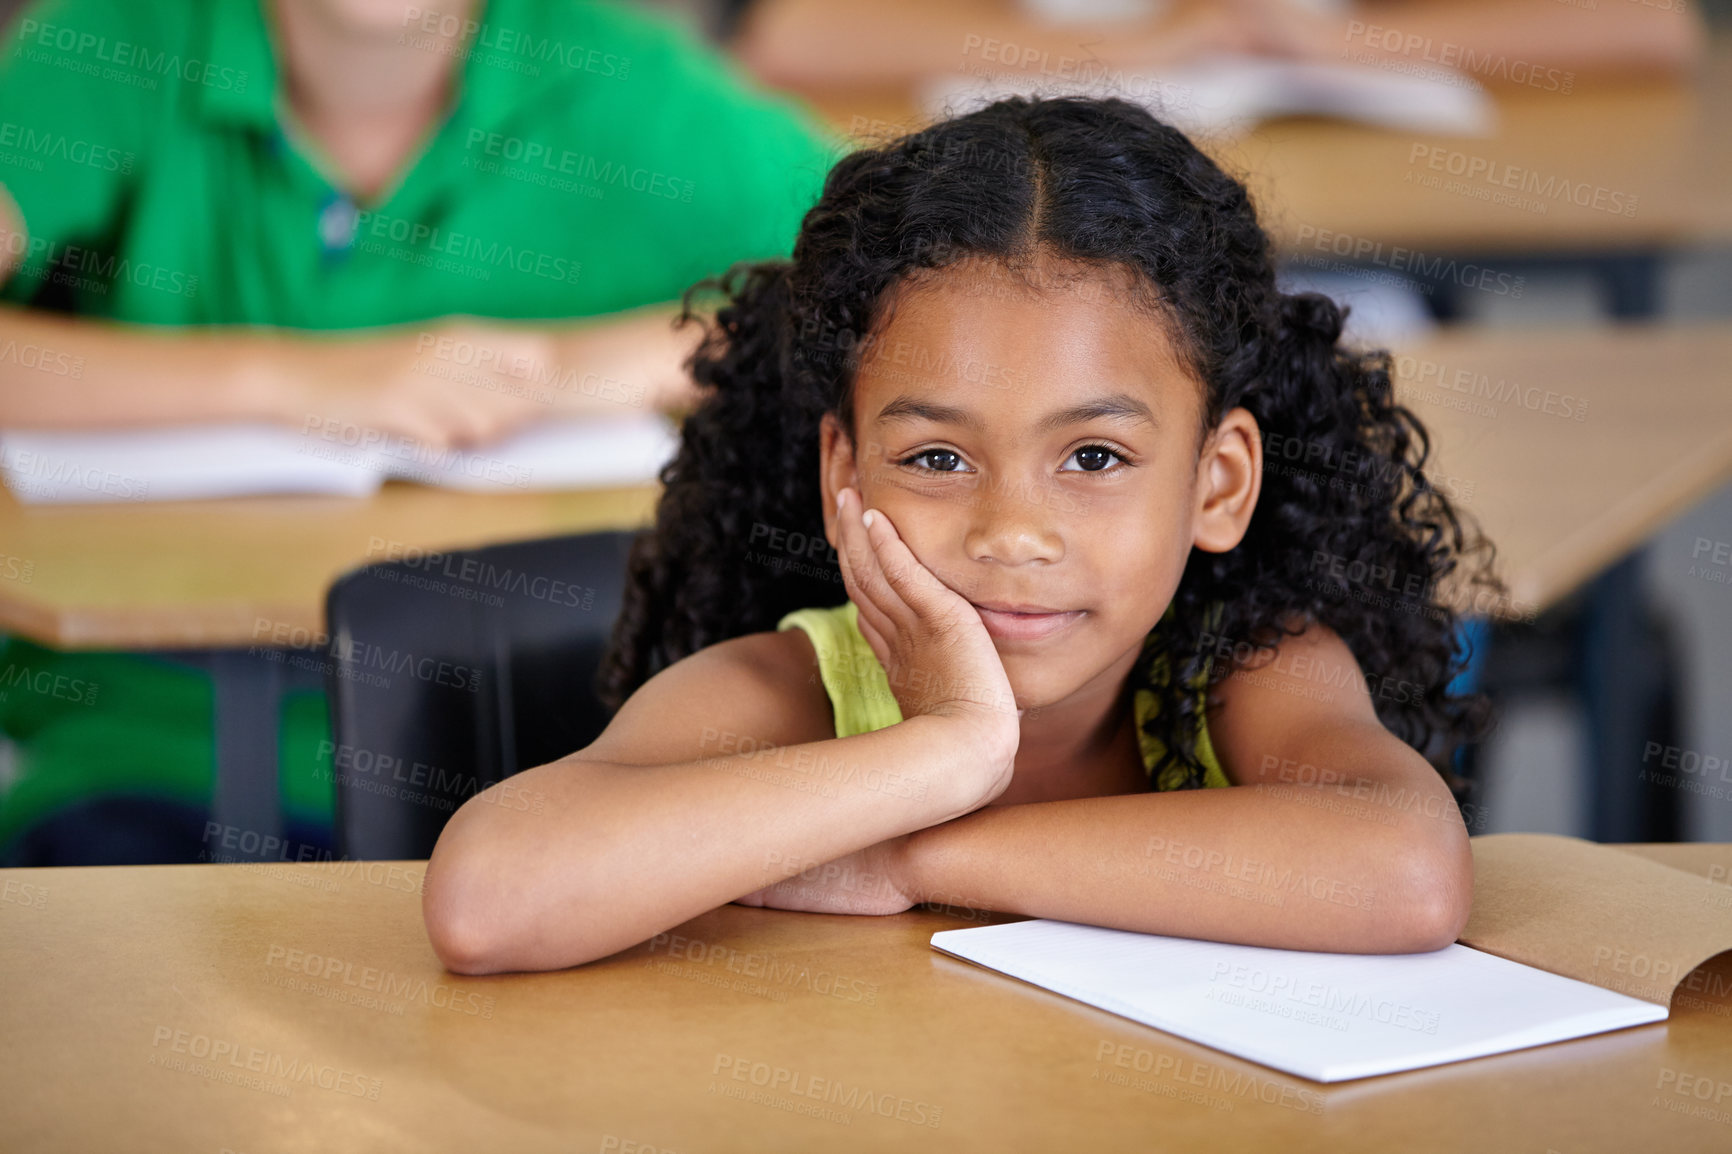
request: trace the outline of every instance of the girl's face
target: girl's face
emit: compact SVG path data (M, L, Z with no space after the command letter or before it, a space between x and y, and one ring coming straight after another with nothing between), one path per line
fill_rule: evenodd
M921 564L980 610L1022 709L1055 705L1092 686L1116 688L1173 597L1192 546L1220 552L1237 545L1249 521L1260 480L1260 438L1250 413L1236 408L1198 445L1204 388L1183 367L1161 324L1130 298L1130 272L1121 268L1088 271L1043 258L1035 263L1032 288L997 264L965 261L901 288L855 378L853 444L834 417L823 420L821 468L827 533L835 545L835 492L855 485L866 508L882 509Z

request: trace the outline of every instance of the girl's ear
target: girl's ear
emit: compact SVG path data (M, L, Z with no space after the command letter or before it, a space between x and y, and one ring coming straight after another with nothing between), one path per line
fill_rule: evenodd
M1260 429L1254 416L1242 407L1228 411L1206 442L1198 464L1197 504L1193 516L1195 546L1207 552L1226 552L1237 546L1246 532L1260 491L1262 464Z
M832 548L837 548L836 501L837 495L844 487L855 487L858 491L858 472L853 445L841 423L834 414L826 412L821 416L820 433L820 475L825 535Z

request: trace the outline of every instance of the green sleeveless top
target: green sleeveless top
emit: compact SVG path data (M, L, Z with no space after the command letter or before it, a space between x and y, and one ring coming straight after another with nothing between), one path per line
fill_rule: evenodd
M778 621L778 631L797 627L807 632L816 652L822 681L833 708L838 738L869 732L899 723L903 718L884 669L857 626L857 606L851 601L834 608L806 608L789 613ZM1144 732L1144 723L1159 711L1158 695L1140 687L1133 696L1139 743L1146 771L1152 776L1165 751L1163 743ZM1205 771L1205 787L1227 787L1231 785L1220 766L1209 738L1206 724L1199 709L1197 755ZM1156 791L1177 789L1184 779L1183 767L1171 764L1152 783Z

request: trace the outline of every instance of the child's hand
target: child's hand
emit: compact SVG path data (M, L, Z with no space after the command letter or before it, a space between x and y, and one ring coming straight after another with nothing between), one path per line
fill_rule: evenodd
M868 847L828 863L818 864L793 876L736 899L738 905L808 912L863 915L887 915L907 911L921 900L912 892L906 877L904 848L910 835L904 835Z
M889 685L905 719L920 715L948 716L965 722L973 729L983 755L980 806L999 795L1009 784L1020 735L1020 714L1000 657L974 605L944 584L912 554L882 510L870 510L871 524L866 524L857 490L845 487L838 495L839 560L847 592L858 609L859 629L886 670Z

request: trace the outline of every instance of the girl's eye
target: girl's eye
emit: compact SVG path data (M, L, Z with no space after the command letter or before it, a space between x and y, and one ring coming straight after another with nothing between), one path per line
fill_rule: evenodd
M962 458L955 451L939 448L922 451L904 459L901 463L934 472L964 472Z
M1084 471L1097 472L1106 470L1113 460L1124 460L1118 453L1102 445L1089 445L1076 450L1067 461L1066 467L1061 467L1061 471ZM1068 467L1070 461L1077 462L1078 467L1074 469Z

